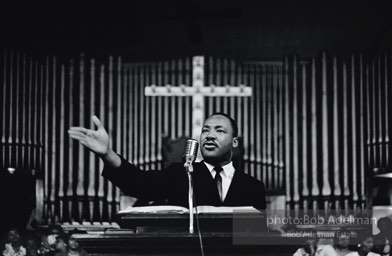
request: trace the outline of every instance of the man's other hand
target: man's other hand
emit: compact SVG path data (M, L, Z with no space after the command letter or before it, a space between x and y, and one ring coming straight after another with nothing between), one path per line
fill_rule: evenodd
M71 127L68 131L70 137L79 141L80 143L93 152L101 156L105 156L109 151L109 136L107 132L101 123L97 116L93 115L91 119L92 119L93 123L97 126L97 130L88 129L83 127Z

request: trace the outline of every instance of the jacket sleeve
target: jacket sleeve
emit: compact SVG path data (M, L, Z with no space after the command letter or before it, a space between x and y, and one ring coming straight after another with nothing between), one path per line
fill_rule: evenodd
M121 165L117 168L110 167L105 165L102 172L102 176L120 189L125 194L131 196L148 200L159 200L167 198L170 184L172 180L170 170L157 170L145 171L130 163L122 157L120 155L121 161Z

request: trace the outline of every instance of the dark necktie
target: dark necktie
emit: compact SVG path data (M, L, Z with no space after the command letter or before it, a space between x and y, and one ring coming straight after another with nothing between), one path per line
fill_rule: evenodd
M217 186L217 187L219 194L220 200L223 201L222 194L222 178L220 174L223 169L221 166L215 166L214 169L216 172L215 178L214 179Z

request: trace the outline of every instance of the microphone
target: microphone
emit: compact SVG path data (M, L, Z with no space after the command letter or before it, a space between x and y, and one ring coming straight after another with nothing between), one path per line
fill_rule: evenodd
M192 164L196 159L198 148L198 141L194 139L188 139L185 144L185 147L183 156L185 160L184 166L186 170L188 178L188 182L189 190L188 194L189 214L189 233L193 234L194 233L193 212L194 207L193 206L194 202L193 189L193 180L192 178L193 166Z
M189 167L195 161L197 157L198 145L198 141L194 139L188 139L186 142L183 156L185 160L185 164L184 165L185 167Z

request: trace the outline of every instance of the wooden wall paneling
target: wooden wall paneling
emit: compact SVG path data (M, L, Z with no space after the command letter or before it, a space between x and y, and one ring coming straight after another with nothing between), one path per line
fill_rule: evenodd
M392 113L392 88L391 84L392 78L392 58L391 53L385 53L385 72L384 70L385 76L385 104L386 108L385 115L385 119L387 120L385 124L387 126L385 127L386 133L386 164L390 171L391 169L391 164L392 154L391 145L391 141L390 137L392 136L392 118L389 117L390 113Z
M255 91L256 93L256 83L255 78L256 74L255 69L255 64L248 64L249 66L249 80L248 78L249 84L247 85L252 87L253 94L250 99L249 102L250 103L249 110L249 126L250 132L248 142L249 140L249 173L254 177L258 177L257 172L259 171L255 168L256 166L256 156L257 152L255 152L256 150L257 135L256 130L257 130L255 126L256 120L255 112L256 98ZM226 112L229 113L227 108ZM230 98L225 99L228 101L229 99ZM231 96L230 99L232 98Z
M250 128L250 123L249 116L250 112L249 107L250 101L248 97L244 97L243 102L243 111L242 109L243 117L243 123L241 131L244 143L244 162L247 163L246 167L244 171L249 174L250 174L249 164L251 164L250 161L250 144L249 139L252 138L250 133L252 130L251 126ZM244 63L243 68L242 81L243 82L239 85L252 86L246 83L249 83L249 65ZM225 101L229 98L225 97L217 97L222 99L222 101ZM225 111L224 107L221 111ZM225 86L227 85L223 84L221 85Z
M162 140L163 136L167 136L167 134L165 134L164 127L164 122L162 113L163 107L164 101L163 103L164 97L160 96L158 96L157 101L157 109L158 107L157 114L158 119L157 121L158 125L157 130L157 158L158 164L157 166L158 170L162 168L163 167L162 162L163 158L162 153L162 149L163 145L162 144ZM162 83L163 79L162 68L162 63L158 63L157 66L157 84Z
M339 97L341 96L340 94L339 85L342 85L339 82L339 77L340 73L339 72L338 61L335 56L333 59L333 102L332 100L333 107L333 148L340 149L340 143L341 139L340 132L340 113L341 113ZM337 198L341 197L342 192L340 175L341 173L341 166L340 164L341 154L340 150L333 150L333 166L334 174L333 191L333 195ZM341 208L339 200L336 200L334 205L335 209Z
M384 122L385 122L384 118L384 114L385 108L384 110L383 103L384 97L382 96L384 92L383 90L381 74L382 70L381 55L377 56L377 60L376 68L377 68L375 76L378 78L376 78L377 84L377 104L378 109L377 113L378 117L378 121L377 125L378 135L376 139L378 145L379 155L379 168L382 169L384 168L385 160L384 151L385 153L384 132Z
M99 103L96 109L97 111L97 115L105 129L109 133L108 121L109 95L109 62L106 63L96 64L99 69L98 74L98 78L97 91L99 91L99 95L97 99ZM96 203L97 201L96 210L97 214L96 219L101 222L107 220L107 207L106 196L108 189L108 182L99 174L97 179L98 181L98 185L96 188ZM103 161L99 159L98 164L98 168L100 171L103 169L104 165Z
M319 195L320 190L318 184L318 145L317 112L317 95L316 72L316 60L313 56L311 66L311 150L311 156L312 162L311 160L312 167L311 171L312 185L311 195L314 197ZM313 210L318 208L317 200L313 200L312 205Z
M292 165L291 164L291 156L290 158L291 150L291 145L290 140L291 136L290 129L291 131L290 120L290 113L291 105L290 107L289 78L289 58L286 56L284 64L284 90L285 94L284 103L284 126L285 134L284 138L285 142L284 144L285 150L284 154L285 164L285 175L286 201L288 204L285 208L292 209L290 204L292 200L291 187L291 177L290 177Z
M326 53L324 52L322 56L322 100L322 131L322 136L321 134L322 140L322 169L323 173L322 178L323 176L322 196L331 196L331 189L329 181L329 174L330 170L329 161L329 142L330 142L328 133L329 129L328 125L329 123L328 112L329 108L328 103L328 87L331 83L328 80L328 72L327 68L328 62ZM328 203L327 200L324 204L324 209L328 209Z
M299 128L298 119L300 111L299 112L298 94L299 88L298 84L299 80L298 73L298 65L296 55L292 62L292 73L293 77L292 86L292 94L293 98L292 105L293 114L292 119L292 149L291 147L293 160L292 162L293 180L293 197L294 205L295 209L299 209L299 201L300 197L299 192L299 151Z
M254 92L253 96L255 99L255 116L256 124L255 122L256 128L256 135L254 139L255 143L255 159L256 163L255 167L256 171L256 178L263 181L262 168L263 168L262 159L262 140L261 142L262 134L262 130L261 119L262 121L261 112L261 103L263 98L261 92L261 87L262 85L261 80L262 74L261 76L262 69L261 64L256 64L255 67L255 72L256 82L254 88ZM232 113L234 112L233 110Z
M279 146L278 148L279 132L278 122L279 116L279 112L278 103L279 105L278 96L278 90L279 88L278 79L281 74L279 72L278 66L274 65L272 67L273 71L272 92L272 101L273 105L272 108L273 112L272 129L273 148L272 157L272 166L273 180L273 184L272 186L274 190L280 189L279 188L279 165L278 152ZM252 109L256 106L252 105Z
M359 128L358 126L359 132L359 162L360 168L359 166L360 172L360 199L362 202L362 208L369 207L369 206L365 205L367 199L366 191L365 187L369 185L369 183L366 179L366 158L365 151L366 147L365 132L364 126L365 126L364 108L365 104L364 95L364 74L363 59L362 55L359 55L358 65L359 93L358 99L359 105Z
M189 86L190 84L191 86L192 74L191 60L190 58L186 58L185 63L185 84ZM187 135L190 136L193 134L192 123L192 115L186 114L185 115L185 130L188 132ZM190 97L185 97L185 105L186 113L191 113L192 105L192 98Z
M301 89L300 93L302 94L301 102L301 106L299 110L301 112L300 116L302 121L302 153L301 151L302 157L302 185L301 196L303 199L303 209L309 209L309 200L308 198L310 194L310 190L308 186L308 174L309 170L308 165L308 133L309 135L308 126L308 108L309 110L308 101L308 83L307 74L308 66L305 62L301 62L300 64L301 80Z
M59 154L58 168L59 172L58 174L59 178L58 187L58 217L60 222L64 222L64 185L66 173L65 170L65 140L66 136L65 125L65 67L62 63L60 66L60 81L58 93L59 111L59 120L58 124L59 124L58 130L59 134Z
M390 143L391 121L389 117L391 93L390 85L391 77L390 52L371 59L365 59L360 55L352 55L347 62L324 52L321 56L311 58L309 62L297 56L288 57L281 63L248 61L242 62L224 58L206 58L206 85L214 87L239 86L243 85L253 87L252 98L224 97L206 97L206 116L218 111L227 112L237 120L245 149L245 171L264 181L268 190L286 190L286 199L289 207L318 208L365 208L367 179L371 172L390 169ZM104 165L98 158L65 135L69 126L90 126L91 114L97 114L112 138L112 148L143 169L160 169L162 161L162 136L166 135L175 138L192 135L192 97L144 97L144 87L153 84L157 86L191 86L192 67L189 58L153 63L123 63L120 57L110 57L108 61L100 62L80 56L78 63L60 61L55 57L48 57L41 61L17 51L5 50L2 59L2 102L0 107L2 131L0 165L39 170L43 174L44 196L44 209L41 215L50 222L106 222L119 209L122 193L99 175ZM305 204L298 204L304 198ZM323 205L317 205L323 200Z
M95 155L90 152L88 155L88 186L87 190L88 208L88 221L92 222L94 217L94 206L95 186L96 178L95 173L97 168L96 165L96 159ZM96 82L95 78L96 70L95 60L90 58L89 78L90 76L89 91L90 99L89 113L88 118L90 118L90 129L97 130L96 126L92 123L91 119L92 115L97 115L95 108L96 104Z
M383 79L384 97L384 117L385 123L384 121L385 137L385 166L388 167L390 166L390 142L389 135L390 137L390 132L389 128L390 124L389 110L391 101L390 90L390 82L391 84L390 75L391 73L389 69L391 65L390 64L389 54L385 53L383 57Z
M385 99L385 120L386 120L385 124L386 138L385 136L386 144L386 165L389 169L390 171L391 167L391 162L392 154L390 137L392 132L392 118L390 118L389 114L391 113L392 103L392 95L391 80L392 82L391 74L392 76L391 54L385 53L384 62L384 72L385 76L384 79L385 95L384 93Z
M267 98L267 69L266 65L262 65L261 68L261 92L260 90L261 96L261 114L260 112L261 118L261 152L260 152L262 155L261 159L262 163L262 174L261 176L263 181L266 182L267 180L267 142L268 138L267 137Z

